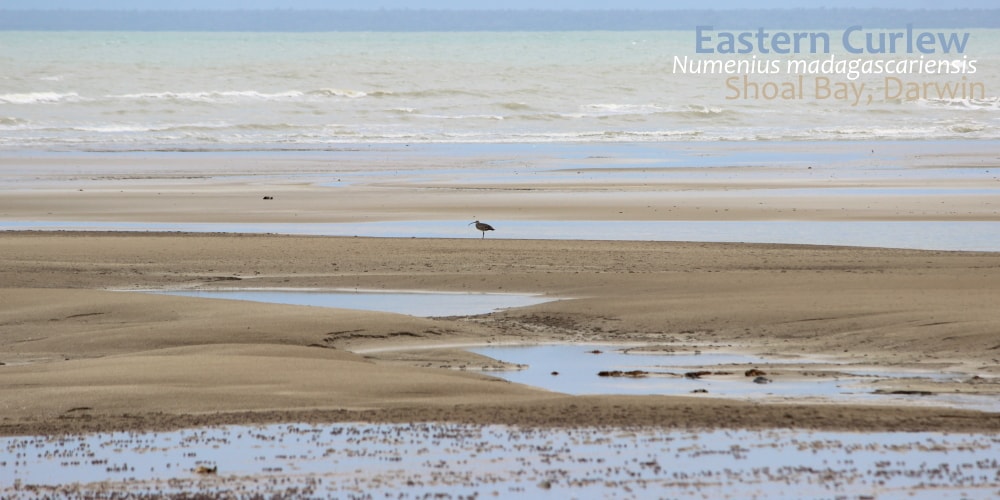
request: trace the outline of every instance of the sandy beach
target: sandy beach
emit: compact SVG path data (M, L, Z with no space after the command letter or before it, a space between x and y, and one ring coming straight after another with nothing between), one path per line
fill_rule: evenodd
M924 405L823 405L794 400L773 404L690 396L567 396L502 381L479 371L490 361L460 349L466 345L567 342L632 342L679 350L721 350L781 356L822 356L850 366L951 371L964 374L962 380L889 383L886 390L916 390L931 394L1000 395L1000 316L996 308L1000 276L996 253L762 244L504 239L502 228L485 238L470 227L467 239L368 238L242 234L6 231L0 237L0 338L2 435L100 430L181 428L214 423L361 421L381 422L448 421L537 425L618 425L998 432L998 414ZM391 218L409 206L408 217L461 220L507 208L506 217L524 209L539 219L599 218L605 208L592 199L629 191L628 185L594 189L550 182L527 194L503 185L478 188L474 193L383 175L376 180L332 188L259 172L301 170L303 164L259 157L245 177L235 179L219 159L178 172L173 159L91 158L81 166L64 158L7 157L5 164L43 164L41 172L10 175L0 215L6 220L231 221L369 220ZM413 290L534 293L561 299L533 306L468 317L422 318L398 314L143 294L129 291L216 288ZM825 209L847 213L845 218L906 219L905 211L923 211L936 220L998 220L996 196L878 197L883 206L857 204L854 198L770 195L754 190L755 205L796 204L796 219L822 218ZM710 196L683 198L692 204L660 218L689 218L694 211L725 209ZM403 155L388 161L434 164L421 171L425 177L443 163L468 161L467 157L437 158ZM666 183L642 189L654 198L634 196L629 207L691 188ZM740 204L724 191L745 188L739 175L732 185L710 182L722 202ZM725 217L754 219L775 214L734 207ZM956 156L934 161L995 162L987 153ZM143 164L148 172L121 173Z

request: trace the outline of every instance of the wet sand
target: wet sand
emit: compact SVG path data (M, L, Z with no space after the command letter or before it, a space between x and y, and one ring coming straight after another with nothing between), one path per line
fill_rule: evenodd
M0 221L70 221L162 223L319 223L432 220L726 221L1000 221L1000 162L993 141L902 142L739 143L548 145L463 145L363 146L325 151L153 153L0 153L0 183L7 189L0 210Z
M502 228L484 240L470 227L468 239L368 238L169 233L3 232L0 244L0 434L175 428L224 423L449 421L528 425L632 425L860 430L1000 431L998 414L930 407L852 405L768 404L693 397L565 396L497 380L476 370L483 360L454 346L491 343L630 342L775 355L825 355L850 364L961 372L965 381L933 386L930 391L1000 395L1000 264L995 253L759 244L503 239ZM94 154L4 155L2 221L315 222L401 220L893 220L1000 221L1000 202L994 192L998 158L986 147L892 144L777 145L776 161L734 164L750 145L681 148L672 158L636 158L628 148L608 158L588 152L528 151L506 156L493 150L443 156L432 149L274 154ZM122 290L229 287L342 288L534 293L573 298L475 317L421 318L395 314L128 293ZM927 195L885 195L883 189L953 187ZM712 162L708 180L693 168L673 170L672 163ZM644 177L630 178L639 160L663 163ZM860 190L815 195L831 185ZM459 186L463 169L480 172Z

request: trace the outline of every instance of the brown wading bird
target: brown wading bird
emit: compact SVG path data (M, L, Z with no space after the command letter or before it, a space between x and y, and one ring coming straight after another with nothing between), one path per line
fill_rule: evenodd
M485 237L485 231L494 231L495 229L490 225L477 220L468 224L470 225L475 224L476 229L483 232L483 240Z

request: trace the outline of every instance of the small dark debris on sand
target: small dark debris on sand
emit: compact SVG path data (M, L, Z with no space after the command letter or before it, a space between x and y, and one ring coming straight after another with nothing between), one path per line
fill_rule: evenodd
M641 370L624 371L618 370L614 370L612 371L602 371L598 372L598 376L603 377L619 377L642 378L647 376L650 374L648 372Z
M715 371L715 372L704 370L702 371L694 371L685 373L684 376L691 379L699 379L704 376L713 375L718 375L722 376L727 375L732 375L732 372L722 371Z
M935 394L931 391L913 390L880 390L882 389L874 391L874 394L889 395L908 395L927 396L931 396Z

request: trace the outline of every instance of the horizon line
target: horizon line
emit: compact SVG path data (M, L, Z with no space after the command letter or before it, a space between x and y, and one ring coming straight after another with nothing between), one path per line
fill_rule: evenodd
M919 12L958 11L1000 11L1000 7L954 7L950 8L870 7L836 7L818 6L816 7L778 7L756 8L737 7L731 8L518 8L419 8L403 7L381 8L307 8L285 7L259 8L157 8L153 9L101 8L6 8L0 7L0 12L43 12L47 11L62 12L115 12L138 13L162 12L340 12L447 12L481 13L498 12L673 12L677 11L698 12L780 11L896 11Z

